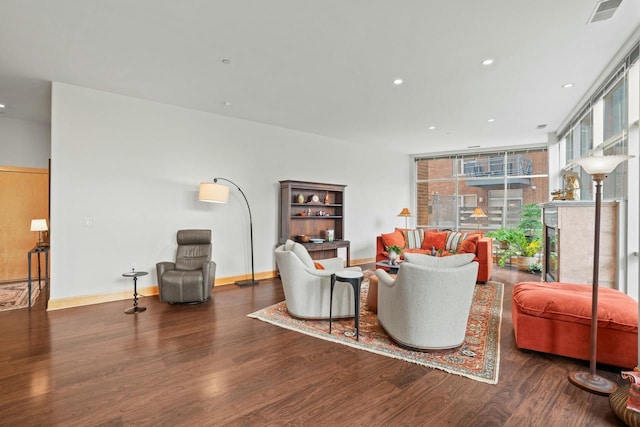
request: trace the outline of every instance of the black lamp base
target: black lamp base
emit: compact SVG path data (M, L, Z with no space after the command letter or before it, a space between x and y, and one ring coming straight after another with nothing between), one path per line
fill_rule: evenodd
M248 280L246 281L239 281L235 282L235 284L241 287L245 287L259 285L259 282L254 280Z
M593 375L589 372L583 371L569 373L568 377L569 381L576 386L592 393L607 396L617 389L617 385L609 380L598 375L597 374Z
M146 307L134 306L135 307L131 307L123 311L127 314L135 314L137 313L146 311Z

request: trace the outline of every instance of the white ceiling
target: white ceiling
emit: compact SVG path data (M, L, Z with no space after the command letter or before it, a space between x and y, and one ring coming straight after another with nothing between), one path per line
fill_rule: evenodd
M546 143L548 132L555 132L624 43L640 33L640 0L625 0L610 20L587 25L596 0L246 0L0 0L0 103L8 104L4 116L38 120L48 120L50 91L47 81L58 81L264 123L411 154L459 150L475 144L481 148ZM481 66L481 60L491 57L496 61L491 67ZM394 87L392 81L400 76L405 83ZM568 90L560 86L569 81L575 85Z

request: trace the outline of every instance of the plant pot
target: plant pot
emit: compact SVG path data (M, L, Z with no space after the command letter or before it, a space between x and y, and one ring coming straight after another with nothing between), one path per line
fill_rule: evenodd
M397 261L399 255L395 252L391 251L388 256L389 263L395 265Z
M519 270L522 271L528 271L529 267L530 264L534 264L538 262L538 260L535 256L533 257L529 257L519 256L517 259L517 265Z

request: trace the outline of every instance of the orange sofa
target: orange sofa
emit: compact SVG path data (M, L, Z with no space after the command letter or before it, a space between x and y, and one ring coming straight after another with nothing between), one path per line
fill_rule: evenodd
M431 248L440 249L444 249L444 244L442 240L437 242L429 239L429 231L424 232L424 237L419 248L410 248L418 243L410 245L410 239L415 230L397 229L393 232L388 234L378 235L376 238L376 262L380 261L384 261L388 259L388 252L385 250L387 246L394 244L402 248L403 252L431 254ZM481 233L468 233L469 236L477 236L472 239L476 246L472 250L476 256L474 261L478 262L479 266L477 278L477 282L488 282L491 278L493 263L493 257L492 239L488 237L483 237ZM451 232L435 232L444 236ZM385 238L387 241L385 246Z
M590 347L592 286L575 284L559 283L522 282L514 285L512 301L512 316L516 345L520 348L565 356L583 360L590 360ZM638 304L633 298L619 291L601 287L598 291L598 322L596 358L597 362L629 369L637 367L638 345Z

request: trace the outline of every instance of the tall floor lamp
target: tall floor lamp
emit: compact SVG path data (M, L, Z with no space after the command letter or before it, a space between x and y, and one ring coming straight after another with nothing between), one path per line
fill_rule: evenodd
M629 155L612 155L604 156L601 150L597 150L592 156L571 160L572 163L580 165L586 173L590 174L596 186L595 213L594 255L593 264L592 297L591 333L590 350L590 367L589 372L579 371L571 372L568 377L569 381L578 387L590 392L607 396L617 389L617 385L596 373L597 333L598 321L597 311L598 301L598 282L600 227L602 183L608 173L612 172L618 164L631 158Z
M216 183L220 180L226 181L235 186L242 195L246 203L249 214L251 253L251 281L237 281L235 285L242 286L251 286L260 284L255 280L254 263L254 254L253 235L252 216L250 206L245 194L239 186L230 180L223 178L214 178L213 182L206 182L200 183L199 192L199 200L204 202L219 203L228 203L229 187Z
M475 218L477 223L478 231L480 230L480 222L479 218L486 218L487 216L483 209L477 206L474 210L473 214L470 215L470 217Z
M412 215L408 208L403 208L401 212L396 216L400 217L404 217L405 219L405 229L409 228L408 227L408 220L407 222L408 217L411 217Z

